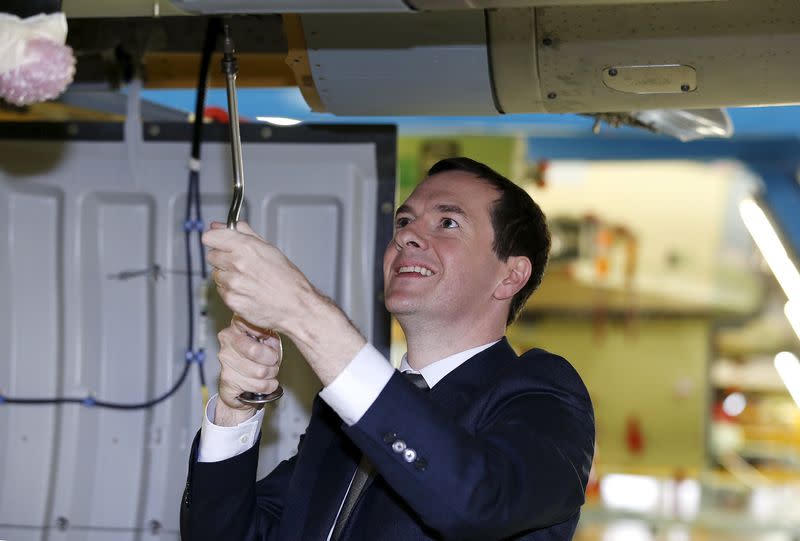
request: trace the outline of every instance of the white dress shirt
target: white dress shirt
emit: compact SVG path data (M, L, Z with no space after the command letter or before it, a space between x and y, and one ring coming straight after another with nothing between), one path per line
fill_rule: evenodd
M395 370L388 361L373 345L367 343L339 375L320 392L320 397L350 426L358 422L373 403L388 382ZM218 395L214 395L208 402L203 418L198 453L198 462L213 462L225 460L243 453L254 445L264 416L264 409L259 410L254 416L234 427L223 427L213 423ZM495 344L496 341L457 353L435 362L417 371L411 368L405 354L401 361L400 371L420 373L431 389L449 373L471 357Z

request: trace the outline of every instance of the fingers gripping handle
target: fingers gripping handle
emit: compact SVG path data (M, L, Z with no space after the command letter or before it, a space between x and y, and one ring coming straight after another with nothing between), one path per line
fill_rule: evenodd
M258 410L262 408L265 404L279 399L283 394L283 388L279 385L276 390L271 393L258 393L247 391L241 393L237 398L241 402L250 406ZM261 343L265 343L269 335L275 336L280 340L279 336L273 331L268 331L267 336L256 336L250 333L246 333L250 338Z
M233 177L233 196L227 219L227 229L236 229L243 200L244 190L243 162L236 87L236 79L238 68L234 47L227 21L224 25L224 43L222 63L222 70L226 79L226 89L228 106L229 128L232 153ZM260 410L265 404L278 399L283 395L283 388L279 386L274 392L268 394L245 391L237 397L239 401ZM260 341L263 339L250 335L254 339Z

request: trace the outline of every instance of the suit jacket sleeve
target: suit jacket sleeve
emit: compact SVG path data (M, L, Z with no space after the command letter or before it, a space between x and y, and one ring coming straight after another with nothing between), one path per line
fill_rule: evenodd
M225 539L267 541L276 537L283 506L284 492L289 483L296 457L282 462L266 477L256 484L256 478L260 438L253 447L244 453L224 461L207 463L196 462L200 436L198 431L192 446L187 483L181 504L181 540L186 541L220 540Z
M509 385L501 385L499 391L492 391L466 414L478 417L467 422L451 418L427 396L405 380L400 374L395 374L376 401L358 423L345 429L353 440L370 458L379 472L428 525L447 539L470 540L501 539L518 533L559 523L575 515L582 504L594 446L594 420L589 397L575 371L577 395L540 385L533 377L528 383L524 373L514 377Z

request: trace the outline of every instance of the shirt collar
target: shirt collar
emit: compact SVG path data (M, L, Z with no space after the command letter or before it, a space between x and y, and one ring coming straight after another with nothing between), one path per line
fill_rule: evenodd
M410 367L407 360L407 353L402 356L399 370L402 372L411 372L421 374L431 389L446 376L466 361L475 355L497 343L499 340L492 342L463 351L449 356L430 364L418 371Z

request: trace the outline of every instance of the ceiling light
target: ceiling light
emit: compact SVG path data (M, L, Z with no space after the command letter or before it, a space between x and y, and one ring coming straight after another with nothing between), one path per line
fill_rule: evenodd
M302 120L295 119L284 117L257 116L256 120L264 122L277 126L294 126L302 123Z
M735 392L728 395L724 400L722 406L723 411L730 417L735 417L741 414L744 410L747 404L745 396L739 392Z
M798 407L800 407L800 361L793 353L783 351L777 354L775 358L774 363L776 369L788 390Z
M654 477L626 474L609 474L602 477L600 484L600 494L607 508L613 509L640 512L653 512L657 509L659 498L659 483Z
M774 228L764 212L754 200L750 199L741 200L739 208L741 216L747 228L770 268L789 299L800 299L800 274L785 249Z

